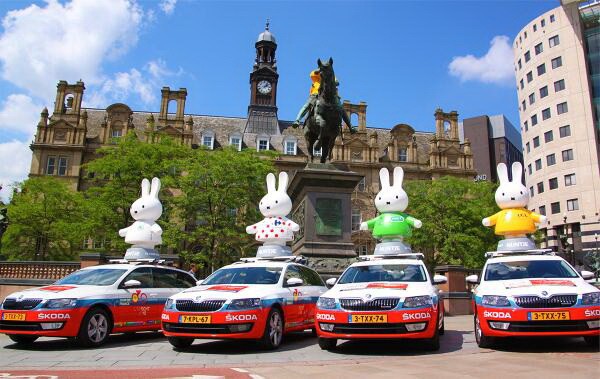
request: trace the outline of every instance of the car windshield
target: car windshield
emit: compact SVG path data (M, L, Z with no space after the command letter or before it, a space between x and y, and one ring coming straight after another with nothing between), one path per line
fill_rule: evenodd
M485 280L489 281L518 279L537 278L574 278L578 277L577 273L565 262L561 260L531 260L529 261L522 261L500 262L492 263L488 264L485 274Z
M282 271L282 267L240 267L238 268L225 268L218 270L215 272L202 282L203 285L226 284L274 284L278 283Z
M100 268L96 269L85 269L74 272L54 283L62 285L66 284L85 285L91 285L106 286L111 285L117 281L127 270L125 269Z
M374 265L354 266L347 269L337 283L343 284L348 283L371 282L385 281L394 282L425 282L427 279L423 266L416 264L387 264L383 265Z

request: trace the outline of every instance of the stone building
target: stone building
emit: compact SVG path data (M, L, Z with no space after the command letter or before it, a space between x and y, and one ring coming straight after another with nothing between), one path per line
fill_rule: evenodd
M82 108L85 87L82 81L72 84L62 81L58 82L55 106L52 116L46 108L42 112L35 139L31 146L33 154L30 176L54 175L65 179L74 190L84 190L87 184L82 165L94 159L97 149L132 131L141 139L150 143L162 135L167 135L192 148L203 146L209 149L231 146L237 149L273 150L280 153L275 162L277 168L291 173L305 166L309 159L302 129L291 128L292 121L279 120L276 103L278 77L276 55L277 41L268 26L260 35L255 43L256 55L250 78L250 100L246 117L210 116L185 113L186 89L173 90L163 86L159 112L134 112L125 104L113 104L104 109ZM375 217L373 199L379 188L378 171L383 167L403 166L406 180L432 180L446 175L473 178L475 174L470 141L459 141L458 112L445 113L440 109L435 110L435 132L416 131L408 124L397 124L390 129L367 127L367 104L344 101L344 107L350 116L357 115L359 131L351 136L344 127L344 134L336 140L332 162L365 176L354 191L352 212L353 240L359 255L373 250L374 243L369 233L358 230L361 220ZM169 106L175 102L175 112L170 111Z

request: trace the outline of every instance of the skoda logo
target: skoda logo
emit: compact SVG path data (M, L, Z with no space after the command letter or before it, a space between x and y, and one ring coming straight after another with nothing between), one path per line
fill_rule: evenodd
M548 292L546 291L542 291L541 294L543 296L548 296Z
M367 293L366 295L365 293L365 299L370 299L372 295Z
M192 300L197 303L201 302L201 296L198 296L194 299Z

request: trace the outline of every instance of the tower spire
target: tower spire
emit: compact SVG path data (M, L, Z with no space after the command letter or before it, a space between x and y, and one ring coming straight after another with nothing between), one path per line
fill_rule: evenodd
M268 17L266 20L265 30L269 31L270 24L270 20Z

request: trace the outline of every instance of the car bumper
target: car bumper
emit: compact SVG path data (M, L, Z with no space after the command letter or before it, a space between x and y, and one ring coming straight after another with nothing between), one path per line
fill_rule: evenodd
M162 329L165 336L170 337L187 337L203 339L260 339L263 335L266 321L269 311L268 307L254 310L227 312L185 312L164 310L161 317ZM210 316L210 321L205 323L195 323L183 322L183 316Z
M87 309L85 308L73 308L75 309L53 310L48 310L44 309L36 310L0 310L0 333L43 336L54 337L75 337L79 332L81 321Z
M587 336L600 335L600 328L596 324L600 324L600 306L590 307L544 308L506 308L477 306L477 314L482 331L486 336L499 337L524 336ZM536 321L532 320L532 312L568 312L568 319L563 319Z
M400 339L404 338L413 339L433 338L437 327L438 313L439 308L428 307L415 310L405 311L381 311L357 312L341 310L325 310L317 309L315 318L316 320L316 329L319 337L327 338L348 339ZM352 322L352 315L386 315L387 322L383 323L360 323ZM417 325L425 323L424 329L419 330L413 330ZM324 330L328 328L333 330Z

